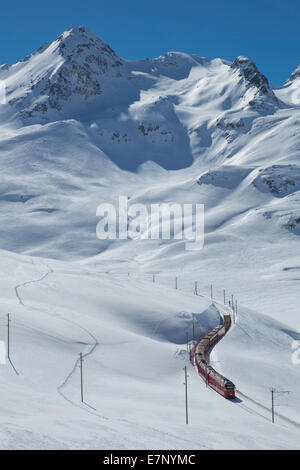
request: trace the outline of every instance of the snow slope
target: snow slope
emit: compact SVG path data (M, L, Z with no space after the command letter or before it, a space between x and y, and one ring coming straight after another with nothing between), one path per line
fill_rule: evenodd
M299 431L291 426L273 425L265 417L249 412L236 403L228 402L208 388L189 365L189 390L190 424L185 426L183 368L188 361L185 345L185 332L195 319L197 337L219 322L220 314L210 301L161 284L123 276L97 272L92 269L81 270L77 265L36 258L26 258L1 252L1 257L5 267L1 274L1 340L5 337L5 313L11 311L11 362L1 367L1 448L36 448L40 449L89 448L127 449L134 448L156 449L269 448L299 448ZM240 355L240 345L235 344L237 340L243 342L244 336L240 332L246 318L248 332L252 337L252 347L263 347L266 330L270 339L268 345L269 363L265 373L266 382L273 379L271 371L278 366L278 349L282 349L286 355L289 348L285 332L259 316L255 322L248 321L251 315L243 311L240 327L233 330L234 342L229 339L230 348L225 348L224 362L228 363L226 354ZM235 379L248 391L252 378L243 372L243 362L236 361ZM80 401L80 379L78 364L78 354L84 352L84 405ZM289 378L293 385L299 387L299 377L291 366ZM293 401L293 418L300 418L300 410ZM250 361L251 367L260 366L258 355ZM255 383L256 389L263 390L267 383ZM284 369L285 357L279 363Z
M209 296L211 282L216 300L235 293L241 306L238 324L215 350L222 369L237 383L242 391L268 407L270 386L291 390L289 406L283 413L300 421L296 397L299 392L299 367L291 362L293 340L299 338L300 220L299 204L300 178L299 161L300 91L299 66L283 86L273 90L252 61L240 55L233 63L175 52L154 59L128 61L118 56L109 46L84 27L74 27L17 64L0 66L1 89L6 89L6 101L0 103L0 221L1 259L0 309L3 323L9 309L15 323L13 364L0 369L6 399L3 404L1 444L4 448L81 448L118 447L291 448L299 446L295 428L271 427L266 419L225 401L206 388L191 369L191 426L183 426L182 368L187 357L183 354L186 327L196 312L202 332L216 323L219 314L207 300L192 295L197 280L200 292ZM116 203L120 195L128 196L130 203L205 203L205 247L200 252L186 252L184 240L98 240L96 236L96 207L103 202ZM80 406L78 392L78 372L76 360L81 349L88 355L84 364L93 380L87 387L88 405ZM174 276L178 276L179 292L174 292ZM151 283L155 272L157 283Z

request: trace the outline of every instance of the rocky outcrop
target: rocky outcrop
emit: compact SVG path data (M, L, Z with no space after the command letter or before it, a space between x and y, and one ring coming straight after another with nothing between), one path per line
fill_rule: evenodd
M245 84L247 89L252 88L254 92L253 98L249 100L249 106L256 107L266 107L271 106L278 105L278 101L272 90L269 85L268 79L260 72L256 66L253 61L246 57L238 56L231 65L231 68L239 75L241 79Z
M268 192L277 197L281 198L298 191L300 191L300 168L295 165L272 165L271 167L259 170L258 174L252 182L253 185L258 189L263 192Z
M50 66L48 71L44 74L39 75L33 79L30 88L32 95L30 100L30 93L20 99L14 99L9 102L12 104L16 104L19 109L23 107L22 114L31 117L37 113L45 114L49 109L61 111L71 96L79 97L83 100L88 100L93 97L102 93L101 78L111 70L115 71L123 66L123 60L105 43L84 27L77 28L73 27L68 30L53 43L47 44L43 46L34 54L26 58L26 62L32 61L36 60L37 55L56 55L56 61L57 65L53 71ZM39 96L38 100L34 97Z

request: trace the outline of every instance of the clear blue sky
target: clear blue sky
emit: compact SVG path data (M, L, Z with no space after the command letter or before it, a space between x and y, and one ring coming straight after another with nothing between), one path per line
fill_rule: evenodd
M14 63L38 48L44 42L53 40L70 26L85 25L106 42L121 56L128 59L155 57L169 51L181 51L207 57L220 57L231 61L238 55L245 55L251 58L268 78L273 87L281 85L300 62L300 4L299 0L171 0L50 0L45 2L34 0L2 0L1 5L0 30L0 63Z

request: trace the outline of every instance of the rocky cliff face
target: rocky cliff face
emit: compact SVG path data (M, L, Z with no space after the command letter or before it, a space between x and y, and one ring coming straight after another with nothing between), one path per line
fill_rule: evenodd
M254 94L253 98L249 101L249 105L255 107L255 106L260 107L269 107L278 105L278 101L276 97L271 89L269 85L268 79L259 71L254 63L246 57L238 56L231 65L231 68L242 78L240 79L246 83L246 87L254 90Z
M13 80L14 75L19 75L23 65L25 82L22 87L26 89L25 93L16 93L16 89L11 91L12 98L9 97L9 104L17 107L25 117L33 117L39 112L44 118L49 110L61 111L71 98L80 98L84 100L89 100L102 93L101 82L103 75L113 71L116 76L124 61L105 43L84 27L73 27L68 30L52 43L47 43L36 52L17 65L6 68ZM39 62L42 66L41 70L37 70Z

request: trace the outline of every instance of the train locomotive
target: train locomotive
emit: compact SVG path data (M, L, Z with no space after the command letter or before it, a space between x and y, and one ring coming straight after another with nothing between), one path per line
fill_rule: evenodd
M224 322L211 330L197 343L193 347L190 352L190 359L192 364L196 366L199 374L207 384L209 386L227 399L235 399L235 385L229 380L216 371L209 363L208 358L209 353L213 347L226 333L230 327L231 323L231 319L230 315L224 315Z

